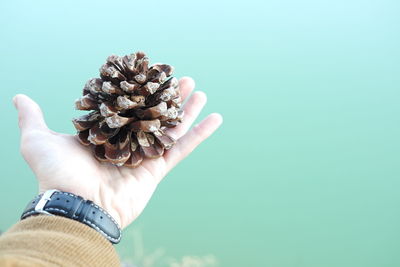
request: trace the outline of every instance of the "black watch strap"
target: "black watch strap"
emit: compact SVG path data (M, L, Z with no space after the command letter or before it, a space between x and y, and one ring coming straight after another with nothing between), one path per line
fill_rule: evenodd
M56 190L49 190L44 193L35 197L33 200L28 203L20 219L24 219L32 215L38 214L57 215L76 220L91 227L99 232L113 244L119 243L121 236L121 230L118 225L118 224L109 214L96 204L89 200L86 200L79 196L69 193Z

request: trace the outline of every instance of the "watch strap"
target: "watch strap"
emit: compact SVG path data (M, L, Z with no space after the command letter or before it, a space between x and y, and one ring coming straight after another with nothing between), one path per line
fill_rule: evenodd
M122 234L117 222L104 210L93 202L89 200L86 200L79 196L70 193L57 190L49 190L44 193L37 196L31 201L27 205L20 219L24 219L32 215L38 214L57 215L75 220L85 224L96 230L100 233L112 243L115 244L119 243Z

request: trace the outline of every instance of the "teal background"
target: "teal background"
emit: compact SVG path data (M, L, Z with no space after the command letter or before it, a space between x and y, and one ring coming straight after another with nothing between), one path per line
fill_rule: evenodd
M205 91L210 101L201 116L217 111L224 115L224 123L221 129L175 169L162 183L143 214L125 232L125 239L117 248L123 259L132 260L134 241L132 232L139 228L143 236L146 252L163 247L169 256L179 258L185 255L214 255L222 266L337 267L400 267L400 191L399 146L400 126L399 114L400 80L400 1L391 0L340 0L334 1L314 0L294 1L284 0L210 1L2 1L0 5L0 63L1 179L0 229L6 229L16 222L27 201L36 194L36 180L19 153L17 115L11 103L12 96L17 93L27 93L41 105L49 125L53 130L74 133L70 119L78 114L72 107L87 79L98 75L98 69L109 54L125 54L138 50L146 51L153 62L166 62L175 66L177 76L191 76L197 81L197 89Z

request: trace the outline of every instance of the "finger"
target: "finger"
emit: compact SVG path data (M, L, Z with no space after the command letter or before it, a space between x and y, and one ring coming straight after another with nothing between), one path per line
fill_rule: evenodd
M182 101L184 101L191 93L195 87L195 83L193 79L189 77L184 77L179 80L179 85L181 96Z
M19 125L22 134L32 130L41 130L45 131L49 129L48 128L44 120L42 111L37 103L27 96L22 94L17 94L13 99L14 104L18 112Z
M182 123L176 127L167 129L166 133L175 139L179 139L181 137L187 132L198 116L203 108L207 101L206 93L199 91L197 91L190 97L184 106L184 111Z
M223 120L221 115L217 113L211 114L200 123L192 128L187 134L180 139L178 141L172 149L165 153L164 158L167 165L167 169L168 171L174 167L178 163L191 153L196 147L206 139L221 125Z

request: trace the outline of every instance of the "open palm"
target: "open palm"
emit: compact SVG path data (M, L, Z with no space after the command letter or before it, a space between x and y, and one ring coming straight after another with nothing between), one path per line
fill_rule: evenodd
M117 221L121 227L125 227L138 217L151 197L158 184L162 179L172 168L189 154L218 128L222 121L222 117L218 114L211 114L200 123L191 129L190 128L207 101L204 92L195 92L189 97L194 88L194 81L190 78L183 78L179 81L182 98L188 98L184 108L184 114L183 122L177 127L168 129L168 134L178 140L175 146L166 152L162 158L144 160L138 168L119 167L106 163L101 163L95 159L90 148L81 145L76 136L54 132L47 127L40 108L33 100L24 95L17 95L14 99L14 103L19 112L19 125L21 129L21 153L37 177L39 184L39 189L41 193L49 189L56 189L76 194L93 201L111 214Z

